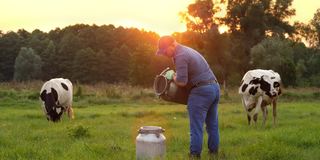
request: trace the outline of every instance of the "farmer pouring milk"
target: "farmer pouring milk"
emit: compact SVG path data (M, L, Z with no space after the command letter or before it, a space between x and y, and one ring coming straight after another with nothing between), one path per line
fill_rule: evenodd
M158 49L155 55L161 55L170 58L172 58L176 69L176 74L172 71L167 71L166 77L174 82L178 87L189 87L190 91L187 102L187 108L189 116L190 126L190 152L189 154L190 158L200 158L202 149L203 135L203 130L204 122L206 125L206 130L208 134L208 147L210 156L214 156L218 154L219 142L218 113L218 106L220 94L219 85L215 76L203 56L195 50L191 48L178 43L175 40L172 36L162 36L158 42Z

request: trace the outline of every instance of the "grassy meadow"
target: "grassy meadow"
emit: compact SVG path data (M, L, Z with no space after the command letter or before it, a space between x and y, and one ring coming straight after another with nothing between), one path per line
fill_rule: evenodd
M105 84L87 85L74 85L74 102L75 120L69 120L65 114L60 123L52 123L47 121L41 110L38 96L42 82L16 83L0 83L0 159L22 159L31 160L40 159L51 160L66 159L70 160L89 159L103 159L118 160L135 159L135 139L139 127L147 125L155 125L165 128L166 144L167 149L166 158L171 160L182 159L188 159L189 139L189 121L187 111L185 106L165 102L158 99L154 96L152 89L133 87L126 85L109 85ZM315 160L320 159L320 88L285 89L278 105L278 126L272 126L272 113L270 108L266 127L262 127L262 116L260 112L257 126L248 126L246 117L237 94L237 88L229 90L228 96L222 94L219 109L220 147L218 159L245 160L257 159L262 160L276 160L280 159L301 160ZM206 144L207 137L205 133L202 158L208 160Z

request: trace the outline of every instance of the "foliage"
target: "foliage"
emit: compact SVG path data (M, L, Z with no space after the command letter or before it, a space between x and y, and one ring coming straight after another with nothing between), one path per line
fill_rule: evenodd
M293 31L293 27L289 25L287 19L295 14L295 9L291 8L292 4L292 0L279 0L275 1L269 0L256 1L244 0L228 0L227 5L227 12L226 17L222 19L223 24L226 24L230 29L232 33L243 33L247 38L251 39L253 45L262 40L268 31L273 34L279 35L283 35L286 33L291 34Z
M58 65L57 60L56 62L57 57L56 53L56 46L55 46L53 41L50 41L44 50L42 54L41 53L43 63L42 68L42 79L50 79L55 77L58 73L54 70L52 69L53 67Z
M313 19L307 24L297 22L293 25L288 24L288 19L296 13L292 5L292 0L266 0L258 1L244 0L228 1L196 0L187 7L187 11L180 14L188 29L186 32L172 34L178 42L193 48L200 52L207 60L219 81L224 86L238 86L242 76L247 71L256 67L267 67L271 64L259 64L256 60L252 60L251 50L273 36L280 37L281 41L290 39L290 43L286 45L285 50L277 53L264 52L256 48L260 53L260 57L268 57L271 53L281 57L281 61L276 60L269 60L264 63L271 63L276 70L280 70L281 76L285 81L285 85L306 86L318 86L318 80L319 70L315 69L320 65L318 40L319 34L319 9L315 14ZM129 83L142 86L151 86L155 76L167 67L174 68L173 64L169 58L155 56L159 35L153 32L148 32L134 28L115 27L114 25L98 25L76 24L63 28L57 28L46 33L37 29L31 32L21 29L16 32L0 33L0 81L11 81L14 77L14 63L22 47L32 48L35 55L41 56L42 64L40 78L44 80L59 77L69 78L72 82L91 83L105 82L110 83ZM220 34L219 30L222 25L229 27L229 31ZM220 15L225 7L226 15L223 19ZM301 42L307 41L306 46Z
M78 82L76 86L76 91L74 95L76 97L82 97L83 95L83 90L80 84Z
M205 50L204 54L213 71L220 82L225 83L229 81L229 77L231 73L234 69L232 65L233 62L229 47L231 44L231 42L227 34L220 34L217 29L212 28L212 29L208 31L205 35Z
M72 74L74 79L78 80L79 82L92 83L96 81L102 80L102 77L99 77L103 75L102 71L104 71L101 61L107 60L105 54L100 52L97 53L90 48L85 48L87 49L82 49L77 52L73 60L73 63L70 68L72 68L73 73Z
M255 46L251 49L251 62L255 68L267 69L271 69L279 73L281 76L283 84L287 86L290 85L295 85L296 75L296 71L294 66L293 55L293 50L289 41L280 39L281 38L276 37L272 37L262 41L262 42Z
M306 24L301 22L295 22L294 27L295 25L296 31L295 35L293 38L297 41L301 41L299 42L306 41L308 45L308 46L318 48L320 47L320 9L318 9L314 15L313 19L311 19L309 23Z
M320 47L320 8L319 8L314 15L313 19L311 21L311 26L315 32L315 36L316 36L314 39L315 46Z
M70 137L75 138L77 139L82 138L90 137L89 129L88 128L83 126L84 125L76 125L78 126L71 127L68 129L69 131L68 133Z
M113 78L111 82L116 83L122 82L126 82L129 80L129 76L131 61L131 54L129 48L125 45L123 45L119 48L114 48L110 54L108 58L108 62L109 68L110 70L115 71L110 73L110 77L114 77Z
M136 85L139 84L146 84L151 85L152 83L151 78L149 77L153 77L151 70L148 68L150 68L152 64L151 59L151 54L149 54L151 49L149 45L149 47L148 50L144 49L147 47L139 46L136 51L137 52L133 54L132 61L132 65L129 67L132 69L130 73L130 81L131 83Z
M186 12L181 12L180 15L182 19L186 22L186 25L188 30L203 33L211 29L212 27L216 27L216 24L214 20L214 16L216 12L220 11L220 7L214 4L212 0L196 0L196 1L188 6L188 11Z
M15 60L20 50L20 49L24 42L23 38L16 33L12 32L9 32L0 36L0 81L9 81L13 79L14 72L14 68Z
M41 69L42 63L40 56L39 56L35 54L33 49L32 48L28 48L22 47L15 61L15 64L14 69L15 67L14 79L18 81L26 81L40 78L41 73Z

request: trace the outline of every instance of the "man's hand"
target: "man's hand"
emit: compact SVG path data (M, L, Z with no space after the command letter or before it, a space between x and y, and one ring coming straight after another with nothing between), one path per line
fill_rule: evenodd
M187 84L188 83L178 82L176 79L176 73L174 73L173 78L174 83L179 86L182 87L186 86Z
M170 70L166 72L165 77L169 80L173 80L175 72L172 70Z

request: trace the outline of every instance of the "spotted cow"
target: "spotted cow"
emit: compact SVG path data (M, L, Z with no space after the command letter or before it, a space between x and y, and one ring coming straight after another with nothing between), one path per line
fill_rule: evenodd
M272 104L273 108L273 120L274 126L276 123L276 114L277 99L281 92L280 83L281 85L281 80L280 75L272 70L254 69L256 70L251 70L246 73L243 78L239 90L239 94L241 95L242 103L246 112L247 112L248 124L250 125L252 114L253 112L253 119L256 125L259 110L263 110L263 125L265 125L266 120L268 112L267 110L267 106Z
M48 81L44 83L41 89L40 94L40 98L42 102L42 109L47 118L47 120L51 121L56 122L60 121L63 112L67 112L69 118L73 119L74 117L72 106L73 87L71 82L67 79L60 78L56 78Z

